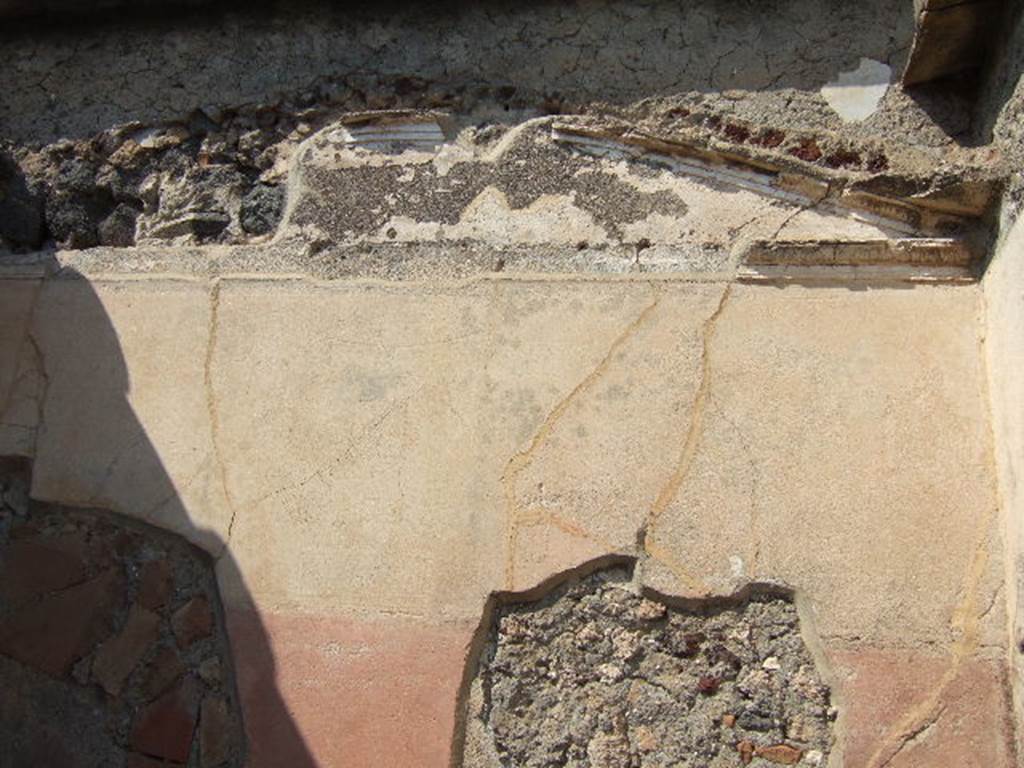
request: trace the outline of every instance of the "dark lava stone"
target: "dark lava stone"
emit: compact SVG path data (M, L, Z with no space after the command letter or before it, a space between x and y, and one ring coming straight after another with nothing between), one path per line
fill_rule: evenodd
M283 187L278 185L257 184L243 198L240 209L240 223L244 231L252 235L263 235L275 229L282 215L285 195Z
M30 185L13 159L0 152L0 238L15 250L30 250L39 248L45 238L43 198Z
M98 229L99 240L102 245L121 247L125 247L133 245L135 241L137 210L126 204L119 204L112 213L99 224Z
M109 189L96 183L96 168L85 161L74 159L63 163L53 182L53 186L46 202L46 223L55 240L63 246L71 248L85 248L98 245L100 241L98 225L111 214L115 206L113 195Z

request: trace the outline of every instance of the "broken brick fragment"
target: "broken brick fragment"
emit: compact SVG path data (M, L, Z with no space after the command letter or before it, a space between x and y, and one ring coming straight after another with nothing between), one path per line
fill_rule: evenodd
M149 675L144 685L144 692L148 699L152 699L161 694L180 677L184 674L185 668L177 653L169 647L160 649L153 661L149 666Z
M790 154L802 160L809 162L815 162L822 157L822 152L814 139L809 138L800 140L799 145L788 150Z
M213 615L208 601L203 595L193 598L175 612L172 618L172 629L180 647L184 649L196 641L211 634L213 627Z
M156 640L159 624L159 617L150 611L133 605L124 627L118 634L105 641L98 649L93 666L93 675L110 695L119 695L126 679L135 668L152 643Z
M827 156L824 161L827 166L833 168L859 168L861 164L861 158L859 154L853 151L845 150L839 150Z
M152 610L159 608L168 600L172 584L170 564L164 559L147 561L142 567L141 571L137 601L142 607Z
M751 142L755 144L767 148L779 147L785 139L785 133L776 129L769 128L761 131Z
M188 760L198 714L200 693L198 681L191 677L186 677L180 683L158 699L147 706L137 715L131 731L130 742L133 749L144 754L183 763Z
M773 763L784 765L792 765L798 763L803 755L802 750L786 744L779 744L769 746L757 747L755 751L756 756L760 757Z
M753 760L755 749L754 744L748 740L742 740L737 745L737 750L740 756L741 762L745 765L749 764Z
M749 139L750 135L749 129L733 123L727 123L724 127L724 133L729 140L739 143L744 143Z
M0 630L0 652L36 669L57 677L66 676L76 660L87 654L102 639L112 631L113 615L124 590L123 580L117 570L109 569L91 580L46 597L14 614Z
M87 574L82 552L67 541L36 538L13 541L8 546L0 571L0 594L8 600L16 604L45 593L67 588L83 581Z
M701 693L710 695L717 692L721 684L721 679L713 676L702 676L698 682L698 689Z

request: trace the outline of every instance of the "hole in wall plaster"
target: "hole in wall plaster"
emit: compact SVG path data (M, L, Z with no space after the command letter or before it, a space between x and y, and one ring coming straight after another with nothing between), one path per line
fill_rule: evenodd
M568 579L537 599L509 601L495 605L484 630L478 656L472 659L460 734L461 764L466 768L538 768L546 766L609 768L699 767L798 765L826 765L832 743L835 712L826 687L802 638L797 611L789 595L776 589L752 589L738 597L682 603L650 592L634 583L632 563L617 563Z

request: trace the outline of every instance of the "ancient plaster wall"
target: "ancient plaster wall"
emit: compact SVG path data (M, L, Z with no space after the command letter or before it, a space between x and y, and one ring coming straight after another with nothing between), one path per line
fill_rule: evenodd
M997 463L999 468L999 485L1007 546L1007 603L1010 613L1008 625L1011 667L1014 671L1013 688L1015 710L1019 720L1024 704L1024 671L1021 664L1024 646L1021 605L1024 570L1024 460L1020 449L1024 442L1024 421L1021 410L1021 381L1020 364L1024 356L1024 221L1014 215L1016 206L1008 201L1002 233L984 280L986 304L986 347L989 369Z
M973 285L906 288L777 287L645 277L615 280L509 277L459 283L313 282L284 276L196 278L108 274L84 279L6 282L7 310L37 343L47 382L35 452L34 495L122 510L189 536L220 558L218 566L254 760L273 764L282 746L274 743L274 712L261 711L262 671L247 639L263 624L277 662L276 683L317 764L445 764L467 648L491 591L523 589L601 555L619 553L642 558L645 583L668 595L726 595L752 580L777 580L795 589L820 640L824 670L840 704L838 754L850 765L880 765L918 732L907 766L946 758L978 765L1008 765L1002 709L1005 618L1001 596L1003 571L979 332L980 295ZM115 378L100 360L114 353L123 359L126 373ZM154 448L159 465L137 451L141 438Z
M827 686L829 735L802 742L780 721L759 732L744 712L716 712L715 748L722 761L888 768L952 765L1009 768L1017 762L1007 691L1007 634L1015 615L1015 404L1016 230L1009 230L983 284L976 282L991 203L1016 151L1012 75L994 79L982 99L999 115L974 127L967 95L942 88L910 92L895 83L913 32L912 4L779 1L767 3L648 3L399 5L357 12L314 3L243 13L222 9L169 19L128 13L78 27L5 25L0 45L13 63L0 98L0 454L32 459L32 498L137 518L199 545L213 562L233 654L249 766L444 766L456 760L495 600L529 601L596 564L631 562L634 592L701 612L756 585L787 597L779 636L813 660L815 686ZM592 766L621 764L621 724L613 719L588 758ZM771 699L770 638L748 656ZM705 677L734 692L710 665L729 663L697 653ZM673 683L689 697L677 659Z

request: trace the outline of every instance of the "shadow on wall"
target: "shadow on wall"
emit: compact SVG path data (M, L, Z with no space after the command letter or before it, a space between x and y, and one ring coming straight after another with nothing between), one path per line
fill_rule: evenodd
M196 526L128 399L131 383L117 333L92 285L78 275L64 275L40 284L22 344L20 373L5 408L16 405L19 384L32 379L35 366L41 388L32 489L51 496L67 494L58 505L28 498L26 458L0 459L0 680L0 764L14 768L146 768L166 764L154 758L205 768L248 765L313 768L316 764L279 693L270 641L231 553L219 535ZM87 452L99 450L114 458L99 476ZM222 612L217 580L232 584L232 605ZM61 421L61 442L47 439L47 426ZM162 360L160 375L175 377L174 360ZM167 530L202 544L204 553ZM117 514L94 508L115 505ZM238 733L239 718L244 724L245 740Z

